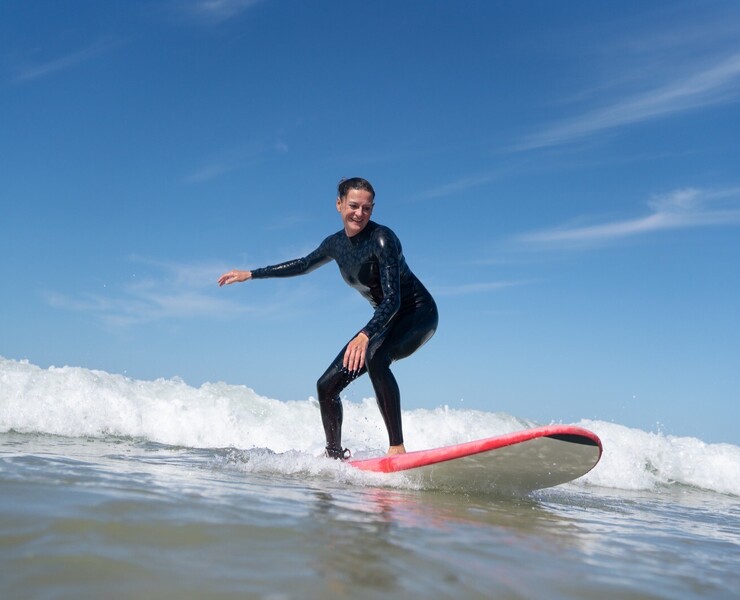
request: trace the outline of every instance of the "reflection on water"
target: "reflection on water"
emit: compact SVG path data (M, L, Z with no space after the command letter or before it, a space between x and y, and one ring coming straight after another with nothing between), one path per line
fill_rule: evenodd
M8 434L0 435L0 575L5 597L132 597L143 597L154 588L160 598L221 597L261 597L276 593L288 598L440 597L460 598L727 597L738 589L740 524L737 499L678 486L651 492L626 492L600 488L562 487L523 497L439 493L404 488L403 479L362 478L341 464L300 454L276 455L271 452L181 448L125 439L106 440Z

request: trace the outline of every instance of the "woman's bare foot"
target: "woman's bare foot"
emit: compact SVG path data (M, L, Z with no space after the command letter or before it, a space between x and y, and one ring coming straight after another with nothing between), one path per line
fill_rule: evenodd
M394 446L390 446L387 452L387 456L406 453L405 445L401 444Z

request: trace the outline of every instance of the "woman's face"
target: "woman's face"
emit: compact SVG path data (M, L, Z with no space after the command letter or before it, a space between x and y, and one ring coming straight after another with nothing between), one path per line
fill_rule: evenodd
M348 237L352 237L362 231L367 225L370 219L374 205L373 199L371 193L365 190L350 189L345 198L337 198L337 210L340 212L345 231Z

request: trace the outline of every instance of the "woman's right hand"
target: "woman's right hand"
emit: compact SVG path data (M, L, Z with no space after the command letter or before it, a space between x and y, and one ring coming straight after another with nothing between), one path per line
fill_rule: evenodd
M236 270L232 270L226 273L225 273L218 279L218 283L219 287L232 284L232 283L243 282L251 279L252 275L251 271Z

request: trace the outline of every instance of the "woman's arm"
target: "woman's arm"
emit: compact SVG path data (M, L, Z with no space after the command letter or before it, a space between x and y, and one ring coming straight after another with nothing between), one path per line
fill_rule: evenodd
M239 270L232 270L222 275L218 281L219 286L256 279L278 277L290 277L309 273L317 268L330 261L331 257L328 252L328 237L318 248L303 258L295 259L276 265L255 269L251 271Z

